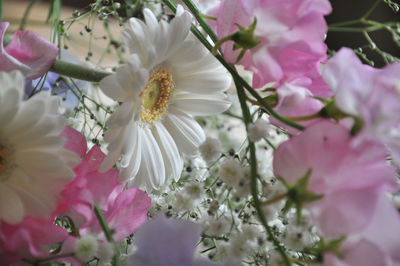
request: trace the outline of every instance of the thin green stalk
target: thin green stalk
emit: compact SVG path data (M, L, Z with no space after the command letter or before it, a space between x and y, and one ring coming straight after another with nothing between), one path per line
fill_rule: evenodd
M268 235L272 241L274 245L278 250L282 257L286 266L290 266L291 262L283 247L276 238L273 233L271 229L268 225L262 210L261 207L260 201L258 197L257 176L257 161L256 157L255 146L253 142L249 141L250 158L251 174L251 192L254 203L254 207L256 210L259 219L266 230ZM247 129L248 125L251 121L251 117L250 112L246 103L246 96L242 85L240 84L238 79L234 77L235 84L237 89L237 92L241 107L246 128Z
M112 263L112 265L117 266L120 264L119 260L120 254L119 250L113 238L112 233L104 216L96 201L94 203L94 211L96 216L105 235L108 242L113 243L115 247L115 251Z
M291 121L297 122L306 121L321 117L319 113L315 113L315 114L303 116L289 117L285 116L285 118Z
M39 0L32 0L27 7L25 11L19 28L21 29L19 30L24 30L25 27L27 22L27 19L32 8Z
M204 19L196 5L190 0L183 0L183 1L185 4L187 6L201 26L210 37L213 41L214 43L218 41L217 35L215 33L211 27Z
M4 1L2 0L0 0L0 21L4 20L3 19L3 5Z
M84 66L71 63L60 60L56 60L50 69L50 71L54 72L58 74L67 76L72 78L89 81L94 82L99 82L105 77L113 73L108 72L89 68Z
M359 24L363 22L359 19L354 19L356 20L352 20L341 22L331 24L328 26L337 27L346 26L350 25Z
M379 4L380 4L381 0L376 0L375 2L367 12L363 15L361 19L365 19L369 17L374 10L376 9Z
M361 32L365 31L365 28L348 27L340 27L328 26L328 31L335 32Z

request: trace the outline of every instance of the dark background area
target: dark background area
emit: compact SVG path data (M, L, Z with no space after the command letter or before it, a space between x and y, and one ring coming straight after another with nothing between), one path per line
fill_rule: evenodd
M333 11L326 19L329 24L357 19L364 15L370 7L374 4L376 0L331 0ZM331 49L336 50L343 46L354 48L369 44L368 43L362 33L346 32L328 32L326 42ZM380 31L371 32L370 35L380 49L397 57L400 57L400 48L393 42L391 34L387 31L383 30L378 30ZM396 13L386 4L382 1L371 15L370 19L382 22L393 21L398 21L400 24L400 12ZM64 0L62 5L65 5L76 8L84 8L94 1L86 0ZM384 65L384 61L380 55L368 48L363 50L366 55L375 62L375 66L379 67ZM391 0L394 2L400 4L400 0ZM117 2L124 2L123 1L115 1Z

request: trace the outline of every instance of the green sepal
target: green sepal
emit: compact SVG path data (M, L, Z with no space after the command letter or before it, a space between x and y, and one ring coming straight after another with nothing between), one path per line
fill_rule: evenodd
M247 28L244 28L243 26L236 24L238 26L239 30L231 36L231 40L235 42L234 46L234 50L241 48L246 50L251 49L258 45L261 41L260 39L255 38L254 33L256 27L257 21L256 17L255 17L252 24Z
M297 222L300 223L301 219L301 214L302 208L304 203L309 203L321 199L323 195L314 194L312 191L308 190L308 186L309 180L313 169L309 169L306 173L305 176L298 180L296 183L292 184L287 183L286 180L282 179L281 180L288 190L287 195L287 200L283 210L284 213L288 212L293 205L296 209L297 218Z

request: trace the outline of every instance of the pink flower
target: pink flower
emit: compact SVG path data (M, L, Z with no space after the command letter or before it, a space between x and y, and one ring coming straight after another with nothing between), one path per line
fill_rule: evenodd
M240 62L246 69L254 72L253 86L260 87L269 82L278 81L307 73L326 57L326 46L323 42L327 29L326 23L323 16L331 12L330 2L326 0L252 0L248 1L236 0L223 0L217 13L216 33L220 39L239 30L236 24L247 27L253 22L253 18L257 17L257 24L254 37L262 42L248 51ZM233 51L233 41L228 41L222 47L222 51L226 59L230 62L235 62L241 49ZM298 66L302 66L302 73L298 73Z
M385 150L380 144L369 142L357 147L353 147L351 135L347 129L342 126L329 121L322 121L309 127L301 134L281 144L275 152L273 166L275 176L285 179L289 183L294 183L306 175L307 171L312 170L309 180L308 189L315 194L323 195L322 199L311 202L306 207L311 211L314 223L324 237L338 237L359 231L366 227L370 221L382 191L396 190L396 173L394 168L388 165L386 161Z
M30 31L17 31L14 35L12 41L5 47L3 47L3 41L6 30L9 26L9 22L0 22L0 71L6 71L8 72L16 69L21 71L27 79L33 79L37 78L45 74L50 68L56 59L59 50L56 46L35 33Z
M109 225L115 231L114 238L118 243L131 234L143 223L147 220L147 210L151 203L150 198L142 191L136 188L131 188L123 191L124 185L118 182L118 177L119 171L112 169L104 173L99 173L99 168L106 155L97 146L93 146L82 161L80 165L75 168L76 178L69 184L64 189L61 194L64 199L60 204L56 214L68 215L80 230L80 235L84 234L88 230L92 233L101 233L102 230L94 213L94 201L96 201L103 213ZM86 141L83 135L71 128L67 128L63 133L64 136L70 136L70 140L64 146L82 156L86 154Z
M323 108L323 104L311 96L314 96L310 90L300 84L296 84L294 83L284 83L277 89L278 101L275 111L284 116L293 117L305 116L312 115L317 113ZM286 129L289 133L294 134L298 134L300 131L296 130L289 126L272 117L271 116L270 120L273 124ZM302 122L297 122L303 125L308 126L314 123L319 120L314 119Z
M21 258L27 259L35 257L46 257L50 255L49 252L50 248L58 243L63 241L68 237L68 233L62 228L56 225L50 220L39 219L30 217L25 217L21 223L15 224L8 224L3 221L0 225L0 260L3 265L10 265L8 264L17 265L22 264Z
M344 265L359 266L373 266L378 265L383 266L400 265L400 256L399 252L400 248L400 239L397 237L400 233L400 217L398 212L390 201L383 193L379 198L374 212L367 227L362 231L354 235L349 235L342 244L340 250L341 258L337 257L335 254L327 253L324 256L323 266L340 266Z
M333 56L324 67L323 76L325 80L335 93L335 103L343 112L360 118L363 122L363 127L356 139L356 145L365 140L377 140L386 145L390 152L394 161L398 164L400 163L400 118L398 115L400 111L400 63L391 64L382 69L376 69L366 65L362 64L358 58L351 49L343 48Z

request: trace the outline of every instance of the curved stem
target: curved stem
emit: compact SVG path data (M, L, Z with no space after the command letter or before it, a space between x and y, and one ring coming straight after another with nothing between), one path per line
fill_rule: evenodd
M257 174L257 161L255 147L254 142L249 141L250 160L251 172L251 181L250 185L252 197L254 202L254 207L257 213L259 219L261 223L267 232L274 245L278 250L281 255L284 262L286 266L290 266L291 262L283 247L279 242L273 233L272 229L269 227L262 210L261 207L260 201L258 197ZM246 96L243 87L240 83L238 77L234 77L237 92L241 107L246 128L247 129L248 125L251 121L251 117L249 109L246 103Z
M107 221L98 205L96 201L94 203L94 210L95 214L104 233L106 237L107 241L114 244L115 248L114 256L112 261L113 263L112 265L118 266L120 263L119 261L120 257L120 253L119 249L116 244L115 241L112 236L112 232L108 225Z
M56 60L50 69L50 71L54 72L58 74L67 76L72 78L89 81L94 82L99 82L105 77L113 73L109 72L98 70L80 65L67 62L60 60Z
M303 116L291 117L289 117L285 116L286 119L296 122L312 120L313 119L321 117L319 113L315 113L315 114Z
M260 203L262 206L266 206L272 204L281 200L287 197L287 193L283 193L285 194L281 194L274 197L268 200L264 201Z
M201 26L210 37L213 41L213 42L217 42L218 39L217 36L209 24L203 19L202 15L199 10L194 3L190 0L183 0L183 1L185 4L187 6Z

